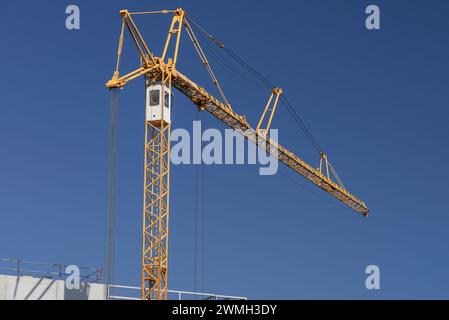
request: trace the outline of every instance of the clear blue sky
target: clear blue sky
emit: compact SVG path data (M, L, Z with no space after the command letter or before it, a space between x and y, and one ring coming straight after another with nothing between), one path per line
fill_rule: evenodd
M206 217L205 291L248 296L252 298L354 298L367 299L390 298L448 298L449 279L447 186L449 79L449 55L447 14L449 5L446 1L120 1L1 1L0 5L1 72L0 161L0 257L101 267L104 260L109 92L103 86L113 73L120 25L119 9L148 10L183 7L200 23L267 77L281 86L329 156L347 187L370 206L372 214L368 220L324 199L325 195L299 177L285 172L314 193L282 176L260 177L256 166L219 166L206 168ZM118 170L116 283L139 286L140 273L144 98L143 83L141 78L132 83L121 93ZM172 173L170 252L170 288L194 290L194 166L175 166ZM242 83L225 69L215 66L216 71L236 111L248 115L249 123L255 123L269 94ZM280 142L314 165L318 165L318 158L285 110L280 108L273 126L280 128ZM169 22L168 18L145 17L136 19L150 45L158 53ZM178 68L205 86L206 77L189 43L184 39ZM196 109L178 93L174 114L175 127L190 128ZM81 8L81 31L65 30L65 7L73 2ZM376 3L381 9L381 31L367 31L365 27L365 7ZM381 268L381 291L365 290L365 266L375 264ZM127 42L124 53L124 67L136 66L136 50ZM224 129L223 125L207 114L203 116L208 126Z

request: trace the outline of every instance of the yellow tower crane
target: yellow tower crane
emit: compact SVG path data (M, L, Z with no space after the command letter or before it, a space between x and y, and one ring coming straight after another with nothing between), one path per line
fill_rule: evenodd
M274 88L264 110L256 129L253 129L244 116L238 114L234 111L226 97L191 26L192 21L183 9L139 12L120 11L122 23L116 68L113 77L106 85L108 89L121 89L130 81L143 76L146 82L146 117L143 216L142 253L142 282L141 299L146 300L166 300L168 285L168 257L170 174L170 146L172 89L175 88L187 97L202 111L207 111L230 127L236 130L248 139L277 158L287 166L311 182L327 192L357 212L367 217L369 210L365 203L346 190L336 175L325 154L321 152L320 167L316 169L282 146L268 136L267 131L271 125L276 108L283 92L281 88ZM183 29L185 29L210 77L217 88L222 100L216 98L179 71L177 65L180 40ZM173 17L162 54L158 57L153 54L133 20L133 15L172 14ZM140 55L141 66L121 77L119 69L126 27ZM209 39L222 48L225 47L209 34ZM332 171L337 183L330 179ZM169 55L169 47L174 51Z

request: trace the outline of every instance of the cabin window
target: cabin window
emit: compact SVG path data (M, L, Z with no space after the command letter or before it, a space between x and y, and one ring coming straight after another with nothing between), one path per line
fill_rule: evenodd
M169 102L170 96L169 94L166 90L165 95L164 102L164 106L167 108L169 108L169 104L170 100Z
M160 91L158 90L151 90L150 93L150 106L159 106L160 104Z

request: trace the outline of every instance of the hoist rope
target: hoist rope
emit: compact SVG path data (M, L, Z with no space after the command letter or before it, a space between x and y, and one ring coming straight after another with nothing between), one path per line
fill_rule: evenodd
M224 93L222 88L211 67L202 47L197 38L196 35L188 22L189 21L185 21L186 30L189 37L202 62L212 81L216 87L225 104L229 106L230 104Z
M205 164L202 164L202 184L201 195L202 199L201 206L201 219L200 217L201 225L201 237L200 239L201 247L201 291L205 293L205 279L206 267L205 263L206 259L206 168Z
M345 187L342 181L339 176L336 172L332 165L329 162L329 168L330 168L333 175L336 179L340 186L342 186L344 189Z
M205 291L205 253L206 231L206 221L205 223L206 215L206 181L205 164L202 163L195 166L194 179L194 257L194 291L197 292L201 289L201 293ZM200 113L198 112L196 116L196 121L204 121L204 113Z
M195 166L194 179L194 217L194 274L194 292L198 292L198 286L199 282L198 280L199 268L198 260L199 252L198 237L199 211L199 170L198 166Z
M116 192L116 171L117 149L117 132L118 126L119 104L118 100L119 90L114 88L110 93L110 125L108 159L108 187L106 232L105 257L105 264L104 273L106 288L106 299L110 295L108 286L114 283L114 266L115 244L115 214Z
M289 101L286 96L282 95L280 99L283 104L285 105L287 110L292 117L296 123L301 129L306 136L308 138L312 145L318 153L321 153L323 149L321 147L316 140L301 118L293 107Z
M266 92L266 87L260 85L260 82L253 78L250 74L242 72L242 69L238 67L235 63L230 63L228 56L224 56L223 50L219 49L216 45L211 43L207 37L203 33L199 33L199 37L203 40L207 40L203 42L205 46L209 49L209 57L215 62L217 66L221 68L225 71L232 74L232 75L253 88Z
M332 198L330 198L326 197L305 185L302 181L293 177L284 171L284 169L279 168L279 173L286 178L299 187L303 189L316 197L324 202L327 202L337 207L341 207L341 203L336 201Z

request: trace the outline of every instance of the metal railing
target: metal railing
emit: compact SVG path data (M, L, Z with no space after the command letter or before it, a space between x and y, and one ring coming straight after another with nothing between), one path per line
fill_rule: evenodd
M65 280L67 277L66 269L69 265L61 264L54 264L12 259L0 259L0 273L17 276L20 277L25 276L39 277L60 280ZM80 279L82 282L95 283L100 283L103 279L103 270L100 268L95 268L79 267L80 273Z
M65 273L68 265L62 264L56 264L36 262L14 259L0 259L0 274L20 277L27 276L38 278L44 278L58 280L65 280L69 274ZM168 290L168 300L247 300L247 297L224 295L208 293L199 293L187 291ZM133 286L113 285L108 286L107 295L109 300L141 300L141 288ZM103 269L99 268L78 267L80 271L80 281L88 283L104 283L103 273Z
M248 300L247 297L234 296L214 294L208 293L199 293L184 291L168 290L168 296L169 300ZM109 285L109 300L141 300L140 295L141 291L140 287L129 286L115 285ZM118 290L122 292L127 291L132 294L128 295L124 293L113 293Z

